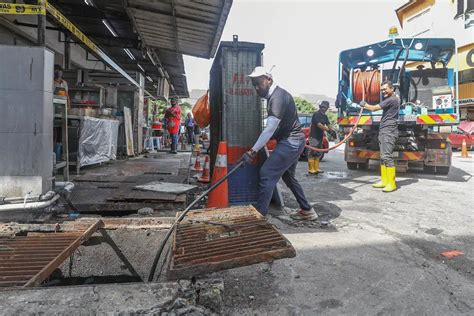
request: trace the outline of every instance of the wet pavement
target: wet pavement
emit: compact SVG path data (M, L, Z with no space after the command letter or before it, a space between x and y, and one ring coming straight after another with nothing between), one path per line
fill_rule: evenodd
M279 228L292 243L297 252L296 258L277 261L271 265L265 264L226 271L218 275L224 277L226 307L229 314L238 315L439 315L474 314L474 240L473 189L474 159L461 159L459 151L453 154L453 166L448 176L430 175L417 170L399 174L397 178L399 189L392 193L384 193L371 187L378 179L378 166L373 161L368 171L349 171L343 159L343 151L339 149L325 156L320 166L326 172L317 176L311 176L306 173L307 163L302 161L298 164L297 175L309 199L322 219L329 221L329 226L291 221L286 214L288 210L273 209L270 221ZM282 184L284 198L288 207L297 207L296 202L287 188ZM464 254L450 259L440 255L445 250L459 250Z
M283 195L287 208L283 209L272 208L269 220L295 246L297 257L218 272L202 277L223 280L223 294L217 297L224 315L468 315L474 314L474 239L473 190L474 158L462 159L454 152L452 169L448 176L429 175L416 171L400 174L397 179L399 190L388 194L372 188L371 184L378 180L377 164L372 164L368 171L349 171L343 160L343 151L339 149L325 156L321 166L326 172L316 176L307 174L307 163L302 161L297 166L297 176L321 220L310 223L290 220L288 213L298 205L289 191L282 183ZM84 179L96 189L87 188L94 199L109 199L111 194L97 195L97 191L116 193L116 187L126 187L154 180L182 182L187 176L190 156L184 153L176 156L160 153L138 159L85 170ZM114 311L159 312L163 303L151 301L147 293L159 294L148 285L127 285L127 301L117 302L124 284L99 286L63 287L56 290L62 293L62 298L54 303L62 308L56 309L47 302L38 301L45 311L106 311L108 306L114 306ZM71 283L61 285L87 284L92 275L93 283L126 282L133 282L108 245L96 238L82 247L71 262L65 262L61 269ZM167 228L138 227L109 233L142 277L146 277L154 253ZM80 301L67 295L67 291L92 293L90 309L85 308ZM26 294L16 300L23 305L14 310L28 312L36 308L34 304L22 304L32 300ZM111 297L99 310L95 304L100 302L98 292ZM11 298L7 292L0 300L0 305L8 307ZM173 291L168 291L172 296L164 305L175 304ZM454 250L459 255L449 258L444 252ZM190 310L185 304L183 311L196 312L193 300ZM48 293L41 291L34 294L42 297ZM199 289L196 299L204 297ZM170 210L167 216L174 216L175 211ZM158 219L147 215L143 219ZM154 216L166 215L155 211Z

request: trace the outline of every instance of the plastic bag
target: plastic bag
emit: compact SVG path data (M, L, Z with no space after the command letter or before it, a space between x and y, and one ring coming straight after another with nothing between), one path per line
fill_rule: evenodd
M203 128L209 125L210 123L211 116L210 111L208 100L208 92L207 90L206 94L200 97L195 104L192 110L193 115L195 121L200 128Z

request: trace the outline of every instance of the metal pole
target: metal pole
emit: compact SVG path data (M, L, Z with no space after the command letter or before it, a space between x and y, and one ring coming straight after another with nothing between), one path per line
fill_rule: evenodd
M45 46L45 42L46 22L46 15L40 14L38 16L37 41L37 45L40 46ZM38 3L40 5L45 6L45 0L39 0Z
M65 58L64 62L65 70L69 70L71 67L71 44L70 46L71 37L67 34L65 35L64 60Z
M458 124L461 120L461 116L459 100L459 55L457 43L455 43L455 59L456 57L455 64L455 96L456 112L457 120Z

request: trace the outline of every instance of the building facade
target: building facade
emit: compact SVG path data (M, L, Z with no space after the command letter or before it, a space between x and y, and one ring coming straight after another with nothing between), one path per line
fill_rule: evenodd
M469 119L474 121L474 6L474 0L411 0L395 10L402 30L400 33L404 37L443 38L453 38L456 42L458 53L459 99L461 119L464 120ZM447 66L456 69L456 58L453 58Z

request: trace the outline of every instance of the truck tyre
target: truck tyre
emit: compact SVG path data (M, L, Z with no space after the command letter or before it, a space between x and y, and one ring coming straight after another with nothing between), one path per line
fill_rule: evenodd
M358 166L358 163L351 162L347 162L347 166L349 170L357 170Z
M367 162L361 163L358 164L358 169L360 170L364 170L364 171L368 170L369 164L368 160Z
M435 170L436 171L434 166L424 165L423 166L423 172L429 174L435 174Z
M436 172L437 174L446 175L449 173L450 167L448 166L440 166L436 167Z

